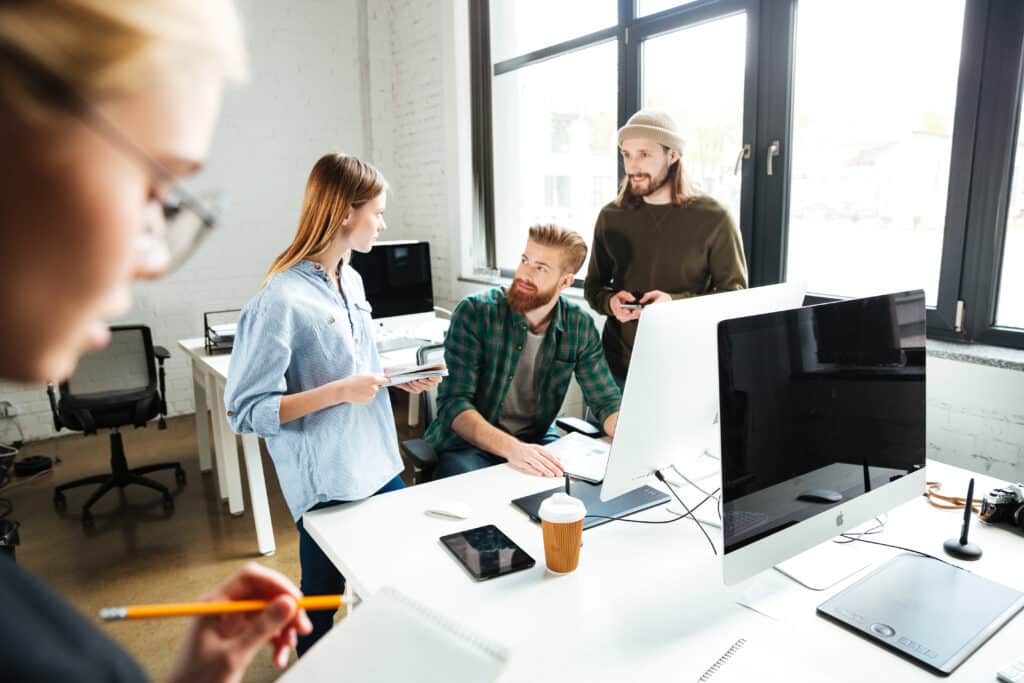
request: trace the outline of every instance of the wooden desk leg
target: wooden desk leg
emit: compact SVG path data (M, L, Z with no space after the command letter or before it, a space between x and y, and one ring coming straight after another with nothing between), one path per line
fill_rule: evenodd
M195 406L195 419L196 437L200 468L203 473L212 470L212 459L210 447L210 427L205 380L202 372L197 368L194 360L192 361L194 398Z
M259 552L265 556L273 555L276 549L264 475L258 437L254 434L243 434L242 443L251 503L256 530Z
M221 456L218 460L218 465L223 465L222 469L227 491L227 498L230 513L235 516L241 515L244 511L244 502L241 485L238 450L235 436L227 420L224 404L224 397L225 383L221 378L217 378L214 383L217 409L212 412L217 416L216 423L221 434L220 442L223 447Z

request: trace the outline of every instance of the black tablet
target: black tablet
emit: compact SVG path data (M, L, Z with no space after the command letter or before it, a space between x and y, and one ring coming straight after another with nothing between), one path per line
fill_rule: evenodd
M476 580L485 580L533 567L536 561L493 524L443 536L439 539L462 564Z

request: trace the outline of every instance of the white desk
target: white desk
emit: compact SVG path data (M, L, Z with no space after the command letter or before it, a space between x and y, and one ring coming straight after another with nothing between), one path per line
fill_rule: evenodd
M178 344L189 356L192 362L197 446L201 471L209 471L216 464L218 491L222 501L226 501L231 515L238 516L244 512L244 503L236 442L224 409L224 392L230 364L230 354L206 354L204 338L179 339ZM258 439L255 434L242 434L243 454L257 536L258 550L263 555L271 555L276 551ZM382 365L386 367L416 362L416 348L407 348L381 354ZM409 394L409 425L413 426L418 423L419 396ZM439 321L428 330L432 334L442 333L447 327L447 321ZM211 425L213 438L213 452L210 443ZM217 456L214 464L212 454Z
M512 658L502 681L581 680L694 680L739 637L766 645L792 670L781 680L892 681L936 681L935 675L815 615L813 607L850 582L819 593L800 588L772 570L732 589L722 586L720 566L697 527L686 520L663 526L614 522L585 531L579 571L563 577L545 572L541 529L510 503L510 499L556 486L559 481L522 475L503 465L382 495L367 500L305 515L305 527L347 578L350 591L367 596L385 585L393 586L508 647ZM533 569L482 583L474 582L440 544L439 535L494 522L538 561ZM899 544L940 555L942 540L958 534L962 512L933 509L922 496L889 513L886 532L871 539ZM1024 538L1012 529L975 524L972 533L986 555L970 569L994 580L1024 590L1024 574L1020 570ZM996 670L1020 655L1024 634L1024 616L1017 616L956 671L952 681L992 681ZM779 581L799 593L800 609L779 622L735 603L756 581ZM448 522L422 513L432 502L457 499L473 505L472 519ZM935 463L929 465L930 479L942 480L946 494L964 491L969 472ZM986 493L995 481L976 475L976 492ZM662 519L667 516L663 508L643 512L637 518ZM387 653L386 634L382 634L382 653Z

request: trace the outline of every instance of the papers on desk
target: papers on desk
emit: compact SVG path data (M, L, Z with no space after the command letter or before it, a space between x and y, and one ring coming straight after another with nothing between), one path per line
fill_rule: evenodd
M610 448L610 443L573 432L545 446L551 452L559 458L564 471L572 477L596 484L603 480L607 466Z
M504 669L509 658L504 648L475 634L444 616L391 588L383 588L360 604L344 619L335 626L278 680L285 682L306 683L357 681L368 683L390 683L394 681L413 681L448 683L495 681Z
M449 375L445 362L436 362L420 365L413 364L399 365L388 368L384 368L384 374L390 381L390 385L394 386L421 379L436 377L445 377Z

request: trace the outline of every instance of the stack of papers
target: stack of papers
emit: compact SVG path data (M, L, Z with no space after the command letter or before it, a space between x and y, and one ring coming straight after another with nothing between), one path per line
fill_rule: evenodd
M572 477L595 484L600 483L604 478L610 450L610 443L573 432L545 446L545 448L558 457L562 465L564 471Z
M420 365L410 364L396 366L384 369L384 374L390 381L390 385L394 386L421 379L436 377L444 377L448 376L448 371L444 361Z

